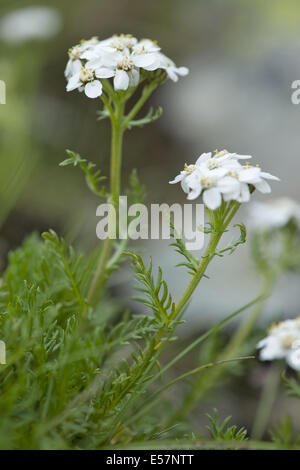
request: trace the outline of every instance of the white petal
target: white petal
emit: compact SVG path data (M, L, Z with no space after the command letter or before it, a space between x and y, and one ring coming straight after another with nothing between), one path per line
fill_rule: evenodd
M212 188L205 190L203 194L203 201L204 203L209 209L214 210L220 206L222 201L222 199L220 191L216 188Z
M177 73L181 76L185 76L189 74L189 69L186 67L180 67L176 69Z
M221 179L218 183L218 188L221 192L225 194L237 190L239 191L241 185L237 179L230 176L225 176L225 177Z
M294 369L296 370L300 370L300 348L296 348L298 349L291 350L288 354L286 358L286 360L289 366Z
M202 188L203 187L199 186L196 188L191 190L188 195L186 199L193 200L199 197L200 193L201 195Z
M166 70L169 77L172 81L176 82L178 81L178 77L176 73L174 68L167 68L167 70Z
M268 336L258 343L258 347L262 347L263 348L260 352L260 359L264 361L267 360L280 359L285 357L286 353L282 348L280 343L280 339L276 336Z
M269 184L269 183L262 179L258 182L254 183L255 188L259 191L264 194L270 193L271 192L271 188Z
M261 172L261 177L272 180L279 181L280 181L280 178L276 177L277 176L272 175L269 173L265 172Z
M243 168L239 173L239 179L241 182L252 183L257 181L260 177L261 170L257 167L254 167L250 168Z
M129 73L128 71L129 79L129 86L131 87L135 87L139 84L140 74L138 69L132 69Z
M181 181L183 180L181 179L183 179L185 175L180 174L178 175L173 179L175 180L169 181L169 184L175 184Z
M211 152L207 153L204 153L199 156L195 164L197 166L202 163L206 162L207 161L211 158L212 154Z
M97 78L110 78L114 76L115 74L114 70L104 67L100 67L95 70L95 74Z
M79 78L80 76L80 74L75 74L77 75L73 75L69 80L67 84L66 90L69 92L70 91L72 91L79 87L81 84L81 82Z
M132 58L134 65L140 68L141 67L146 67L150 66L154 63L155 59L155 54L150 54L144 53L146 54L133 55Z
M127 90L129 85L129 77L127 73L123 70L117 70L115 75L114 82L114 86L115 90Z
M250 155L242 155L235 153L229 153L228 155L232 158L240 159L244 159L248 160L252 158L252 156Z
M102 85L100 81L99 80L95 80L91 82L90 82L85 85L85 93L87 97L91 98L95 98L99 97L102 93Z
M65 71L65 76L68 78L79 73L80 73L82 65L81 61L80 60L76 60L74 61L71 59L69 59Z
M184 178L183 180L182 178L181 185L181 186L183 190L186 194L188 194L190 190L190 188L186 180L186 178Z
M201 185L200 181L202 176L201 177L201 173L198 173L200 172L196 170L189 174L187 175L185 179L187 183L191 189L195 189Z
M220 167L218 168L214 168L216 169L209 170L209 174L208 175L213 178L217 178L218 179L223 177L228 173L228 169L225 167Z
M98 54L97 49L91 49L82 53L80 57L83 59L90 61L91 60L98 59L99 57L99 52Z
M240 195L238 199L238 202L242 203L247 202L250 200L250 192L248 184L244 183L241 183L240 188Z

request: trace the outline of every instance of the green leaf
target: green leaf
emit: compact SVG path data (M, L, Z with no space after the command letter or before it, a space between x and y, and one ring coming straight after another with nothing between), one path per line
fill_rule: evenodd
M129 130L134 127L141 127L145 126L145 125L153 122L160 118L163 112L163 111L162 107L158 107L156 111L154 113L153 108L148 109L150 110L149 111L145 117L137 120L131 120L127 125L127 129L129 129Z
M82 158L79 154L69 150L66 151L70 158L67 159L60 163L60 166L66 166L71 165L76 166L80 166L85 175L86 182L89 189L96 195L102 197L106 196L106 189L104 186L100 187L100 183L105 180L106 180L106 176L101 176L100 170L96 170L96 165L91 162L87 162L87 160Z
M152 272L152 262L151 257L148 269L144 264L142 258L137 254L128 252L124 253L132 258L132 266L136 274L136 278L142 287L137 287L136 289L144 293L145 297L136 297L135 299L151 309L159 322L164 321L168 324L169 317L173 312L175 308L175 305L169 292L167 284L162 278L162 271L160 267L158 269L158 275L156 280L154 280Z
M244 441L247 437L247 430L243 427L239 429L234 425L229 427L229 423L231 419L230 415L221 422L220 422L219 418L219 414L217 409L213 409L213 416L207 414L210 422L210 426L207 426L209 432L212 440L225 441Z

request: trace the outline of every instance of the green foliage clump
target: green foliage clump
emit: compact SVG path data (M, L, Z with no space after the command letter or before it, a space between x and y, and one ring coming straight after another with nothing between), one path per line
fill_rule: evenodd
M123 431L118 415L129 396L126 391L132 377L131 364L134 360L138 363L142 356L140 345L146 337L157 330L156 319L140 316L121 318L120 306L115 301L102 299L94 308L89 307L85 300L94 264L94 257L84 258L79 256L52 232L44 234L44 242L36 235L26 240L23 246L9 255L9 263L0 286L0 338L6 341L7 364L0 366L0 449L43 449L98 448L109 444L117 432Z

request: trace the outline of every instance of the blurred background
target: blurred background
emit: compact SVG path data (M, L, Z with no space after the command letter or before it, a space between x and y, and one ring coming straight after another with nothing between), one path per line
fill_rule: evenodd
M103 38L122 32L157 40L165 53L177 63L190 68L190 75L176 83L170 81L158 90L152 99L152 106L162 105L164 115L152 125L129 132L126 136L124 152L123 183L125 187L132 168L137 168L142 182L148 187L147 203L184 202L184 196L178 186L169 186L168 181L178 174L185 162L193 164L200 153L224 148L234 152L251 155L266 170L280 177L282 183L274 183L272 197L284 195L300 201L299 190L300 150L299 139L300 107L291 103L292 82L300 78L300 3L296 0L246 0L242 2L237 0L171 0L144 2L135 0L35 1L0 0L0 79L5 81L7 89L6 105L0 105L0 255L1 269L5 267L8 251L18 246L29 233L53 228L82 250L90 249L98 244L95 232L97 199L90 194L79 171L71 168L58 168L68 148L97 163L105 175L109 172L109 124L103 121L95 122L98 103L76 92L66 94L64 74L68 49L82 39L96 35ZM182 341L187 342L210 324L224 317L254 298L260 291L260 279L252 263L248 245L243 245L231 256L214 262L209 270L210 280L204 280L194 297L189 309L188 320L181 330ZM269 366L257 365L255 371L242 379L236 371L236 387L219 390L221 414L233 414L236 422L245 422L245 414L250 426L256 405ZM280 279L265 309L263 325L280 316L294 317L299 311L299 276L290 274ZM161 265L174 293L179 296L187 279L183 269L174 269L177 259L164 241L149 241L142 246L145 256L151 253L155 262ZM128 303L128 268L113 278L111 287L114 294ZM280 407L274 407L274 418L279 417L288 409L294 416L293 403L280 396ZM241 221L247 222L247 207L238 215ZM39 10L29 7L48 7L46 18ZM194 417L197 422L210 401Z

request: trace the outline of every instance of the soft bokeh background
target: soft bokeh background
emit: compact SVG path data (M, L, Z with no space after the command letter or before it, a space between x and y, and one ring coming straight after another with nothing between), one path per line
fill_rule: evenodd
M291 83L300 77L300 3L296 0L226 0L169 0L148 2L119 0L51 1L43 2L0 0L0 78L7 84L7 105L0 105L0 262L4 268L8 250L17 246L29 232L54 228L81 249L89 249L97 244L95 232L97 199L88 193L81 174L75 169L57 167L65 157L65 148L71 148L87 158L98 163L104 174L108 174L109 154L109 123L96 122L97 103L76 92L66 94L63 72L67 58L67 50L81 39L96 35L104 38L114 33L129 32L137 36L157 39L164 51L180 65L189 66L191 74L177 83L168 82L153 96L152 105L162 105L164 113L161 119L148 127L132 131L126 135L123 178L124 186L132 168L137 167L141 179L148 187L148 202L184 202L179 186L169 186L168 181L177 174L186 161L192 163L202 151L226 149L252 155L268 171L281 177L282 182L273 184L273 196L287 195L299 200L299 145L300 107L291 103ZM182 330L184 340L254 298L260 290L260 281L250 259L248 246L243 246L232 256L216 261L209 271L211 279L203 282L191 303L188 321ZM4 28L6 14L18 8L33 5L48 6L56 10L55 35L41 40L16 41L18 34ZM222 413L232 413L236 421L251 422L265 369L259 366L255 376L222 394ZM267 306L265 321L274 316L295 316L299 310L299 278L294 274L281 279ZM152 253L155 262L160 263L173 291L179 296L187 279L183 271L174 269L176 258L167 247L167 242L156 241L143 244L145 255ZM128 303L128 271L118 273L112 282L112 292ZM282 399L274 415L282 415L293 402ZM247 209L238 218L246 222ZM248 398L247 386L253 389Z

